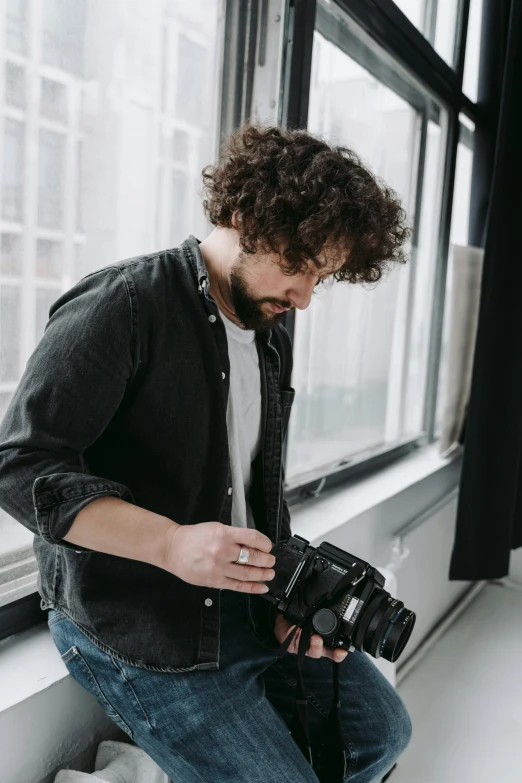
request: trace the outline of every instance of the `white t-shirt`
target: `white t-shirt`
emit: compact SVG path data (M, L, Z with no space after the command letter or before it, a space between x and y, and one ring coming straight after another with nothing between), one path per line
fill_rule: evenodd
M229 393L227 408L227 425L232 481L232 526L255 528L252 511L247 500L252 480L252 463L259 451L261 444L261 395L259 361L255 340L255 331L242 329L219 311L226 329L230 364Z

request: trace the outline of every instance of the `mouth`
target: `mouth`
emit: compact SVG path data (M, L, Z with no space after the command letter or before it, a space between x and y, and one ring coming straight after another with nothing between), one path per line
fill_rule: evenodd
M286 312L288 308L281 307L281 306L270 303L269 304L269 305L273 312L277 313L281 313Z

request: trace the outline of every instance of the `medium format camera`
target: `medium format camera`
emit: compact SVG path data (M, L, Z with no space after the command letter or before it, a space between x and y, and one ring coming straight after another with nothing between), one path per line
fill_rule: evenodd
M274 579L267 583L269 590L262 597L274 604L288 621L299 626L311 619L313 630L322 636L329 647L364 651L376 658L382 657L394 663L403 651L411 635L416 618L413 612L405 608L404 604L384 590L385 578L368 563L326 542L315 548L297 534L272 550L276 558Z

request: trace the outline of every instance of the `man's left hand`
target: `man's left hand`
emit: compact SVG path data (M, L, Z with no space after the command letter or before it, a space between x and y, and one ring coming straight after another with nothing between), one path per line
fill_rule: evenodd
M309 649L306 655L313 658L327 657L334 661L339 663L343 661L347 654L346 650L335 649L325 646L322 637L318 634L312 634ZM290 623L279 613L276 618L274 631L275 635L279 642L283 643L287 636L295 626ZM300 627L294 637L288 649L289 653L297 653L301 631Z

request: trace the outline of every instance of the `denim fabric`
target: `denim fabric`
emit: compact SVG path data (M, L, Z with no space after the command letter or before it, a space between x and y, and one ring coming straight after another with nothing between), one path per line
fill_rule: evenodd
M266 639L257 633L251 610L252 604L263 599L223 590L221 611L220 670L183 673L155 673L127 665L96 647L60 612L50 611L48 622L56 645L71 675L96 697L107 714L177 783L299 783L317 783L317 777L290 736L296 677L296 656L288 654L278 661L273 653L279 642L274 637ZM409 717L399 696L364 653L350 653L341 667L342 718L349 760L347 780L351 783L378 783L410 741L411 729ZM331 661L306 658L305 682L312 694L310 724L313 745L323 729L332 700Z
M226 333L216 305L208 292L209 279L197 238L190 236L180 247L110 265L83 278L53 304L43 338L32 354L0 428L0 507L33 532L42 608L59 608L76 623L95 644L122 662L160 672L218 668L220 591L193 586L152 565L85 549L63 540L79 511L98 496L114 495L185 525L215 520L229 525L232 502L226 421L229 367ZM260 358L263 426L262 448L255 462L250 500L256 526L275 543L290 536L289 512L282 494L282 448L292 401L290 340L284 328L279 326L255 338ZM271 622L267 603L266 622Z

